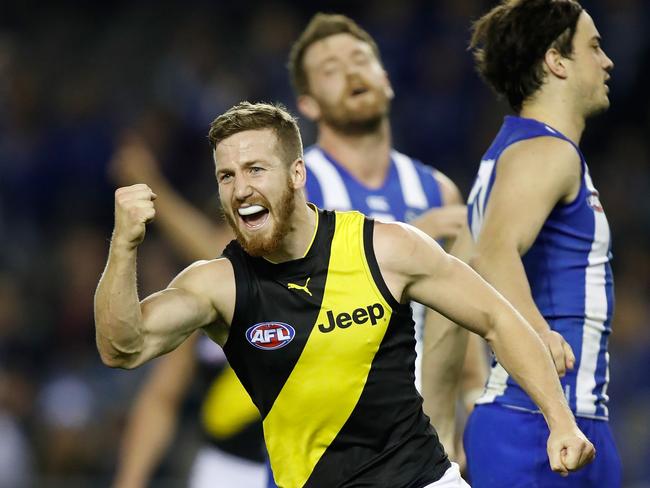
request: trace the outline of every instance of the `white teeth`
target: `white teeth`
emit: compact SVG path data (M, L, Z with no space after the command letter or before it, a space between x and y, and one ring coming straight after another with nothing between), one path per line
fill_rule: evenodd
M252 205L252 206L241 208L238 209L238 213L241 215L252 215L263 211L267 209L259 205Z

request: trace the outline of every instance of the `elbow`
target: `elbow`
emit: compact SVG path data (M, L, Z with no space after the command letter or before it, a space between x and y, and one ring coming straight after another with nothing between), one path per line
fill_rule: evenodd
M98 334L96 338L97 347L101 361L106 366L111 368L128 369L134 369L142 364L141 357L143 356L139 353L126 353L113 346L109 341Z
M109 368L124 369L128 370L137 368L141 363L136 360L136 358L128 357L132 355L127 355L121 354L114 352L110 352L104 351L100 349L99 352L102 363Z

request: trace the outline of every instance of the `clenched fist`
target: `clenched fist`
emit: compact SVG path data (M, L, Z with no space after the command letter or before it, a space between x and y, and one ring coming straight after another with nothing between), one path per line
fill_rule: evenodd
M562 432L556 432L561 429L551 430L547 443L547 451L550 465L552 470L563 476L567 476L570 472L578 470L588 463L592 462L596 454L594 446L584 435L575 424L572 429L562 429Z
M130 249L137 247L144 239L146 228L146 223L150 222L155 216L155 209L153 201L156 197L156 195L147 184L137 184L131 186L118 188L115 193L115 224L113 236L113 241L125 246Z

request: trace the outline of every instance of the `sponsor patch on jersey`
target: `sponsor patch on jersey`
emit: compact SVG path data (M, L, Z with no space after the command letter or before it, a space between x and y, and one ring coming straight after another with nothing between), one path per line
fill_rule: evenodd
M360 325L368 323L372 326L376 325L385 315L384 307L379 302L365 307L360 307L350 312L342 312L335 315L330 309L326 314L328 323L318 324L318 329L323 333L327 333L332 332L335 328L346 329L354 324Z
M274 350L284 347L292 341L295 335L295 330L291 325L280 322L262 322L254 325L247 329L246 333L246 337L249 343L258 349L267 350Z
M587 198L587 202L589 206L593 209L598 212L604 212L603 208L599 199L599 192L597 191L591 191L589 196L588 194Z

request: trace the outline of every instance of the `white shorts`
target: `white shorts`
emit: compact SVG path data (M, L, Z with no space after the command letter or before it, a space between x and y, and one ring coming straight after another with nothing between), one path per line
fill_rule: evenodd
M267 488L267 469L264 463L259 463L228 454L212 446L204 446L198 451L190 472L189 488L231 488L235 487L258 488Z
M462 476L461 478L459 467L457 463L452 462L450 467L445 473L442 478L435 482L431 484L425 486L424 488L471 488L469 484L463 480Z

